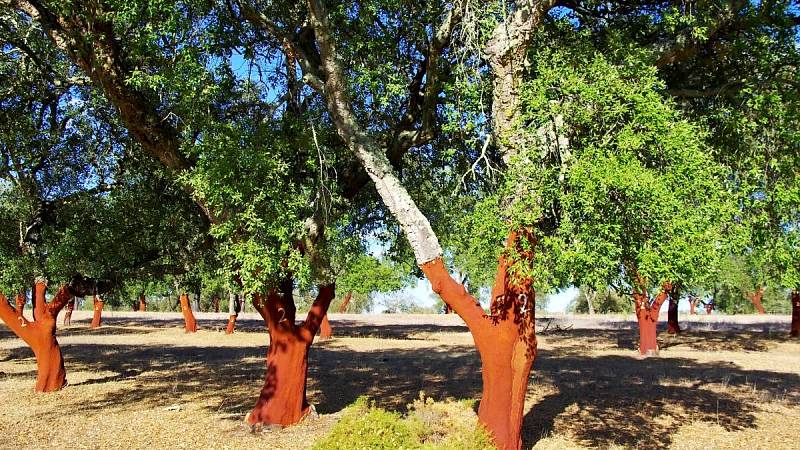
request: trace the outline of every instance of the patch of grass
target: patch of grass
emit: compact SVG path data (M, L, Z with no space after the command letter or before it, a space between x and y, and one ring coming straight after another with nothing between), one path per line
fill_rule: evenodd
M343 411L342 419L335 425L327 436L318 442L313 448L317 450L386 449L422 449L426 450L441 449L494 449L490 437L483 428L478 425L477 418L471 407L471 402L458 402L454 401L436 402L420 393L420 397L409 405L409 414L405 416L379 408L365 397L361 397Z

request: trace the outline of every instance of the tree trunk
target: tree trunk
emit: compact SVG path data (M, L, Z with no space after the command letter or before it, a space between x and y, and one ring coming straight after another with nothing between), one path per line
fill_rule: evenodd
M352 291L348 291L339 308L338 312L341 313L346 313L347 309L348 306L351 300L353 293Z
M688 297L688 298L690 310L689 313L691 315L696 315L696 308L698 300L698 299L692 296Z
M145 312L147 308L145 295L141 294L139 298L139 302L138 311L141 312Z
M763 286L759 286L757 290L754 292L746 294L748 298L751 302L755 308L758 314L765 314L766 312L762 304L762 300L763 296L765 290Z
M672 288L671 284L665 283L661 292L651 304L643 283L633 295L636 308L636 314L639 327L639 352L641 356L657 356L659 351L657 340L657 326L660 308L668 296L668 293Z
M192 310L189 303L189 299L188 295L184 293L180 297L180 303L185 323L185 333L195 333L197 330L197 324Z
M657 315L656 313L655 318L649 308L646 308L641 310L637 311L637 317L639 328L639 337L640 335L639 349L640 355L647 356L658 356L657 331Z
M593 304L597 294L595 293L597 292L592 289L587 289L586 293L586 297L587 301L589 315L593 316L595 313L594 304Z
M483 388L478 414L479 420L490 432L496 445L502 449L520 449L524 402L531 368L537 352L537 343L535 333L535 292L532 286L532 280L515 280L507 272L508 264L502 256L498 265L490 310L491 315L486 315L477 300L467 292L465 288L450 276L441 258L432 261L421 266L434 291L464 319L472 334L481 359ZM522 257L529 258L534 256L522 254L517 234L512 232L508 239L507 246L516 246ZM532 236L524 236L534 242Z
M521 430L523 418L525 396L528 384L529 376L535 355L527 355L529 346L518 337L508 335L509 341L501 337L502 346L494 346L491 341L483 342L478 346L481 357L483 388L478 414L480 422L490 431L498 447L504 449L521 449Z
M227 324L225 333L228 335L232 334L235 330L237 317L239 312L241 308L239 299L237 294L230 292L229 295L229 319Z
M212 300L213 305L215 314L220 312L220 299L219 297L215 295Z
M800 337L800 290L793 290L791 294L792 308L792 318L790 336L795 337Z
M46 303L45 298L46 285L42 282L37 282L34 289L34 321L28 321L22 314L22 310L16 310L10 306L5 296L0 293L0 317L13 332L27 343L33 351L37 361L37 378L35 386L35 392L50 392L58 390L66 385L66 377L62 354L55 335L56 327L56 320L59 312L73 296L68 285L62 286L50 303Z
M333 335L333 331L328 318L328 315L326 314L323 319L320 326L320 333L319 335L321 340L331 339Z
M91 323L90 328L98 328L101 326L102 318L102 313L104 306L104 301L99 297L95 295L93 299L93 318Z
M75 298L73 297L74 298L70 299L66 306L65 313L63 320L63 326L67 326L71 325L71 317L74 309L75 303Z
M678 316L678 303L676 300L670 299L668 305L668 311L667 332L670 334L677 334L682 331L679 325Z
M259 294L254 294L253 301L255 308L262 316L267 324L270 340L266 363L265 382L255 406L245 419L254 431L265 425L287 426L297 423L311 411L311 407L306 398L307 363L308 351L335 294L334 284L319 287L318 296L313 304L303 325L299 326L295 323L295 307L291 292L293 284L292 278L287 278L281 285L282 295L273 289L265 299Z

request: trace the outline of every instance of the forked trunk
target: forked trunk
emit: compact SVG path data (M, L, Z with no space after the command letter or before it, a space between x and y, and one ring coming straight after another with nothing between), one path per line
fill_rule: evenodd
M759 287L755 292L749 293L747 295L749 299L755 308L758 314L765 314L766 312L762 304L762 300L764 292L764 287Z
M645 288L646 284L642 280L633 295L636 308L636 314L639 327L639 352L641 356L657 356L659 350L657 340L657 326L660 308L669 295L668 293L672 290L672 286L669 282L664 284L661 292L651 303Z
M55 335L56 327L56 320L59 312L73 296L68 285L63 286L48 304L45 300L45 291L46 287L44 283L36 283L34 290L34 321L29 321L22 315L22 311L13 309L4 296L0 293L0 317L16 335L25 341L33 350L37 363L37 378L35 386L35 392L51 392L61 389L66 383L66 376L62 354Z
M791 294L792 308L792 318L790 335L793 337L800 337L800 290L793 290Z
M102 313L104 306L104 301L99 297L95 295L93 299L93 318L91 323L90 328L98 328L101 326L102 318Z
M328 318L327 313L323 318L320 327L320 333L319 335L321 340L331 339L333 335L333 331Z
M147 308L145 295L141 294L139 298L139 302L138 311L141 312L145 312Z
M71 317L74 309L75 303L75 298L73 297L67 304L66 306L65 313L63 321L63 325L68 327L71 323Z
M535 295L531 280L515 280L507 272L509 265L502 256L499 262L492 295L491 314L487 315L474 297L469 294L463 286L451 277L440 258L420 266L432 287L450 307L464 319L471 332L482 362L483 389L478 414L479 420L491 434L498 449L521 449L521 428L523 419L524 403L531 368L536 356L537 348L534 311ZM507 245L517 247L517 252L525 258L533 258L532 254L525 255L516 233L510 233ZM535 239L527 234L522 238L529 239L535 246Z
M255 406L245 419L254 431L265 425L287 426L300 422L312 409L306 398L306 386L309 348L318 330L329 305L335 294L334 285L320 286L318 294L302 326L295 325L295 315L296 311L292 295L293 280L288 277L281 285L281 295L273 289L265 299L259 294L253 294L253 304L267 324L270 340L266 363L265 382Z
M225 333L228 335L232 334L235 330L237 317L240 310L240 301L238 295L231 292L229 295L229 319L227 324Z
M696 315L696 308L698 301L697 299L693 297L689 297L688 299L690 308L689 313L691 315Z
M188 295L184 293L180 297L180 303L185 323L185 333L195 333L197 330L197 324L190 304Z

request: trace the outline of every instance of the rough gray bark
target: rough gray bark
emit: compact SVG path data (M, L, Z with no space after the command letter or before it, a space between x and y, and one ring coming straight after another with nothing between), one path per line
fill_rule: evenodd
M557 2L553 0L538 1L527 0L518 2L518 7L514 13L496 27L485 49L485 56L491 66L493 78L492 109L492 123L494 136L506 164L515 155L518 149L525 146L519 139L524 139L523 134L515 131L520 122L520 96L519 87L526 64L526 53L535 31L550 8Z
M586 293L586 297L588 306L588 310L590 315L595 315L594 303L597 293L595 290L591 289L587 289Z
M331 34L326 11L322 3L315 0L308 0L311 24L314 28L319 49L320 67L324 80L318 90L322 93L339 134L361 163L375 186L384 203L399 222L413 250L418 264L423 264L434 260L443 254L440 244L427 218L419 209L399 179L388 159L384 148L359 124L353 111L347 83L342 64L339 60L335 42ZM437 40L452 32L454 13L458 15L458 8L453 8L436 34Z

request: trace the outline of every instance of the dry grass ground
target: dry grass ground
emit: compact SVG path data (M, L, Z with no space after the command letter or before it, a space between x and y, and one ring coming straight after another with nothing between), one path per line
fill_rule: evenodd
M370 395L381 406L402 411L422 391L434 398L477 398L480 394L479 362L470 337L456 316L373 316L333 315L336 339L314 344L310 358L309 397L321 415L294 427L253 435L243 429L241 419L255 401L263 380L263 359L268 339L261 321L251 314L240 321L240 331L231 336L224 336L225 314L200 314L198 334L184 335L179 314L106 314L104 328L88 330L89 314L76 311L72 326L59 330L70 385L59 393L34 395L35 361L29 348L0 325L0 448L220 448L307 448L334 424L339 411L362 394ZM772 333L785 319L738 319L740 327L727 322L723 330L710 331L699 325L678 337L661 336L662 357L638 360L635 352L636 332L620 317L609 327L597 322L594 328L578 319L570 330L569 318L562 318L539 337L539 352L530 385L524 427L525 448L744 448L797 449L800 437L800 342L787 339L784 333Z

